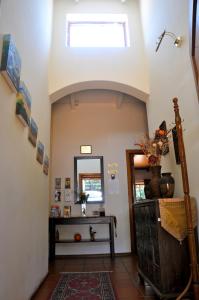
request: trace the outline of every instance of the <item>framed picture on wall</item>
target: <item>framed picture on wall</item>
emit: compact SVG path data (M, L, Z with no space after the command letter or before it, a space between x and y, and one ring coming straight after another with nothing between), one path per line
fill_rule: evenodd
M30 119L31 109L32 101L30 93L27 87L23 81L20 81L19 89L17 95L19 97L23 100L24 106L26 110L28 116Z
M17 116L21 121L24 126L30 125L31 104L31 102L32 102L30 94L24 82L20 81L19 91L17 93L16 110L16 114Z
M28 132L28 138L31 143L35 148L36 146L38 131L38 127L34 120L32 119L34 118L31 118Z
M41 164L43 164L44 152L44 145L39 141L37 145L37 152L36 157L37 161Z
M11 34L4 34L3 37L2 43L3 43L2 47L1 64L0 71L2 75L13 92L17 93L19 89L20 82L21 64L21 59L19 55L18 51L15 45L12 37Z
M92 146L90 145L81 145L80 148L80 153L83 154L91 154L92 152Z
M70 189L71 187L71 180L68 176L66 179L65 177L65 189Z
M64 206L63 213L64 218L71 217L71 206Z
M54 202L61 202L62 194L62 190L60 189L56 189L54 192Z
M61 189L61 177L57 177L59 178L55 178L55 189Z
M24 102L23 102L22 98L17 97L16 108L16 115L19 120L20 120L24 127L27 126L29 126L30 122L30 120L26 110L24 106Z
M45 155L43 163L43 171L45 175L48 175L49 165L49 159L47 155Z
M71 201L71 189L65 189L64 192L64 201L70 203Z

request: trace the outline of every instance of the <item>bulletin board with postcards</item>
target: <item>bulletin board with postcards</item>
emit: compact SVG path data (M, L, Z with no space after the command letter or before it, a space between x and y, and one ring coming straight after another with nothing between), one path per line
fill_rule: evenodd
M69 177L67 177L64 179L60 177L56 177L54 180L53 200L53 204L51 206L50 216L53 217L57 217L61 216L62 213L63 217L70 217L71 215L71 178ZM61 207L63 207L63 212L61 212Z

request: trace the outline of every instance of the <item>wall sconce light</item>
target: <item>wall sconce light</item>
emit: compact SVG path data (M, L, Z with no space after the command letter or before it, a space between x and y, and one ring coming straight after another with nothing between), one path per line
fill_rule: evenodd
M116 163L109 163L108 166L108 173L110 176L113 181L116 177L116 174L118 174L118 164Z
M157 42L156 52L157 52L160 46L165 35L169 36L174 40L174 44L176 47L180 47L182 42L182 37L180 36L177 37L174 33L170 32L167 32L165 29L162 34L158 37Z

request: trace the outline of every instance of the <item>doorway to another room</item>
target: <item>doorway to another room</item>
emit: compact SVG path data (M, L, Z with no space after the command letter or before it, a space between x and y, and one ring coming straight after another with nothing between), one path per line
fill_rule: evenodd
M150 173L148 162L145 156L142 151L142 150L135 149L133 150L126 150L127 173L128 187L128 198L129 206L130 228L131 251L133 253L137 253L136 240L135 222L134 213L134 206L133 206L135 202L144 200L146 198L144 190L145 184L146 182L150 181L151 177L151 171Z

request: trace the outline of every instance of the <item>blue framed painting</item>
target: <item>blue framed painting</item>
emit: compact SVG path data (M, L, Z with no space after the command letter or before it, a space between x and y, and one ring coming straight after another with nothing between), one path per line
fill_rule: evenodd
M19 89L18 94L20 94L22 99L23 99L24 105L28 115L30 117L31 112L31 108L32 102L31 96L27 87L23 81L20 81Z
M38 140L37 147L37 152L36 157L37 161L41 164L43 164L44 154L44 145L39 141Z
M36 147L37 139L38 131L38 127L36 123L33 118L31 118L28 132L28 138L31 143L34 147Z
M21 63L21 59L20 57L17 49L11 36L11 34L5 34L7 35L3 35L3 42L2 51L1 62L0 71L2 75L5 79L12 91L16 93L18 92L20 84Z
M49 165L49 159L47 155L45 153L43 164L43 171L45 175L48 175Z
M21 81L20 83L19 90L17 94L16 110L16 114L19 118L23 124L25 126L30 125L31 106L32 101L31 98L30 94L24 82Z

